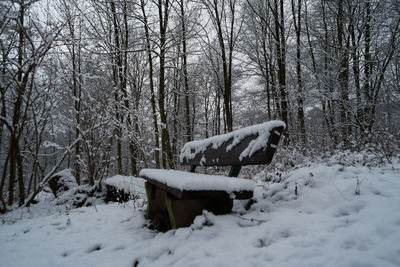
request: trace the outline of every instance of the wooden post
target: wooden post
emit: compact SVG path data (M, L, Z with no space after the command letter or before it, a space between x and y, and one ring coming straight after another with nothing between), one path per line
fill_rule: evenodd
M233 165L233 167L232 165L229 173L229 177L237 177L241 169L241 166L239 165Z
M172 230L177 228L176 223L174 211L175 205L175 199L172 198L167 195L165 202L169 217Z

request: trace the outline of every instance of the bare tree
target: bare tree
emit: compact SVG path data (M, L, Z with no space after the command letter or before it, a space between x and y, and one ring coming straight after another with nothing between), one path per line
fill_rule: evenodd
M302 23L301 19L302 15L302 0L298 0L296 5L295 0L291 0L293 22L296 38L296 71L298 92L297 93L297 119L300 125L301 141L302 139L303 144L306 144L306 137L305 122L303 104L303 83L302 79L301 58L301 35L302 29L301 27Z
M149 78L150 96L152 112L152 117L153 121L155 146L154 149L154 157L157 169L160 167L160 155L159 150L160 146L159 141L159 132L157 116L156 103L154 87L154 78L153 63L152 48L150 36L149 24L145 7L145 1L141 0L140 5L142 13L142 21L145 33L145 37L146 43L145 42L148 63L149 65Z
M167 31L168 27L171 4L169 0L158 0L157 6L158 10L159 28L159 44L158 42L159 50L159 76L158 99L159 109L161 124L162 163L163 168L174 168L172 152L170 143L170 139L167 120L167 115L165 107L166 91L165 79L166 64L165 59L166 61Z
M243 19L237 18L238 13L237 9L238 1L236 0L223 1L209 0L203 0L202 2L206 9L211 19L215 31L216 31L219 48L219 57L221 57L220 61L223 72L223 92L224 108L224 115L226 131L230 132L233 128L232 94L232 81L233 59L233 55L242 24Z

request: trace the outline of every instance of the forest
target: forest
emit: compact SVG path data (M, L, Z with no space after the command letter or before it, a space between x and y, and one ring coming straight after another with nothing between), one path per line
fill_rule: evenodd
M287 126L281 142L281 157L309 157L336 154L345 151L366 151L388 161L400 151L400 0L167 0L2 0L0 4L0 210L4 212L18 206L29 205L51 176L59 170L70 168L78 184L94 184L116 174L137 176L142 167L180 169L179 152L185 142L230 132L239 128L275 119L283 120Z

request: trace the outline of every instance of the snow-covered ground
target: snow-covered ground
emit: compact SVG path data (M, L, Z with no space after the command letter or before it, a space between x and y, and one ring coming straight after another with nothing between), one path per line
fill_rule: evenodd
M253 178L258 182L255 193L256 203L248 210L243 209L247 201L235 201L234 213L222 216L216 216L207 212L197 217L191 227L160 233L147 229L143 211L145 207L140 199L123 204L103 204L70 210L65 206L55 206L50 194L41 194L42 201L29 210L18 209L0 217L0 266L151 266L340 266L369 267L400 266L400 161L377 167L318 164L297 169L283 175L281 183L263 182L263 173ZM359 195L354 193L359 190Z

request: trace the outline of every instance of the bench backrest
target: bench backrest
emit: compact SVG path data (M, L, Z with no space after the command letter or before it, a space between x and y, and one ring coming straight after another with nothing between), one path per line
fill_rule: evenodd
M284 122L280 121L270 121L268 122L244 128L225 134L212 137L202 140L189 142L185 144L181 151L180 158L181 164L185 165L200 166L238 166L260 164L268 164L271 162L277 146L283 131L286 126Z

